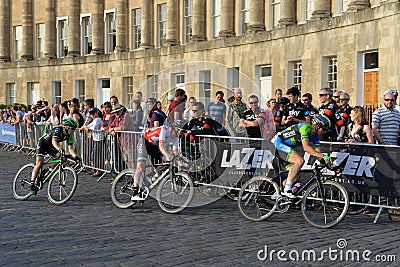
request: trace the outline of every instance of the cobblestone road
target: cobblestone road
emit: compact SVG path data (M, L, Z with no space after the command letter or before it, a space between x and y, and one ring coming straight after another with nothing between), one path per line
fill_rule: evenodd
M400 258L398 233L400 232L400 222L397 216L391 221L383 215L377 224L373 224L373 218L364 215L348 216L333 229L323 230L312 227L307 224L298 210L291 211L286 214L276 214L267 221L256 223L247 220L240 215L235 202L224 198L216 202L202 207L190 208L177 215L164 214L153 199L148 200L143 207L138 206L125 210L116 208L112 203L110 197L110 184L107 177L98 183L95 179L85 174L81 174L77 191L71 200L63 206L54 206L47 201L45 190L24 202L15 200L12 195L12 182L15 174L22 165L34 160L21 154L2 151L0 158L0 229L1 233L0 266L206 266L399 266ZM296 257L296 251L301 257L313 249L316 253L317 261L283 262L275 252L272 259L261 260L265 255L265 247L269 252L284 250L286 254L280 254L282 258ZM374 260L379 258L389 260L385 262L370 262L351 260L345 261L347 253L357 251L362 259L362 252L370 249L371 254L365 255ZM327 250L322 260L318 260L323 250ZM390 259L391 255L396 256L396 262Z

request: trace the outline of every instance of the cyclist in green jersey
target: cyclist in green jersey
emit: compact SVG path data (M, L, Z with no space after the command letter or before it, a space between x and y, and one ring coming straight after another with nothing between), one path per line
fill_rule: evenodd
M288 175L282 195L286 195L289 198L296 198L292 193L292 189L294 184L298 179L299 172L304 163L304 158L299 153L294 150L294 148L302 146L305 152L321 160L323 159L326 164L331 164L331 159L328 155L323 155L320 150L320 137L331 125L329 118L321 114L316 114L312 120L312 125L305 123L300 123L287 128L282 131L277 133L271 141L275 146L277 150L277 154L279 158L290 163L286 167L289 171Z

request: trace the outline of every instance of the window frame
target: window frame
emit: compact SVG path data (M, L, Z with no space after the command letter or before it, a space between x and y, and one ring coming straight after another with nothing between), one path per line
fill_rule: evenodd
M36 58L39 59L43 58L44 57L45 43L45 23L40 23L36 24ZM43 29L41 32L41 27L43 27Z
M217 38L219 35L221 24L220 25L221 13L221 0L211 0L211 7L210 11L211 19L211 39ZM216 5L216 1L218 1L219 5ZM217 7L219 7L218 11L217 8Z
M193 7L193 0L184 0L183 3L183 43L185 44L190 42L192 35L192 27Z
M56 30L57 28L57 58L64 58L68 53L69 34L68 21L68 16L65 16L61 17L57 17ZM65 33L65 35L62 34ZM60 27L63 26L65 27Z
M278 27L279 25L278 23L280 19L280 9L281 1L279 0L270 0L270 29L273 29Z
M19 61L22 55L22 44L23 40L22 25L16 25L18 26L13 26L13 53L14 61ZM18 35L20 36L17 36Z
M93 47L93 30L92 17L92 13L88 13L86 14L81 14L80 16L81 36L81 55L84 56L90 55Z
M131 33L132 39L132 49L134 50L140 48L141 42L141 24L142 12L142 8L135 8L131 10L132 35Z
M166 36L167 16L167 4L165 3L161 3L157 5L157 47L163 47L166 41Z
M240 17L239 15L240 20L239 24L240 30L239 28L240 35L244 35L247 31L249 27L250 23L250 0L240 0L239 5L240 3ZM245 5L248 4L248 6Z
M16 90L15 83L6 83L7 93L7 104L12 104L16 103Z
M115 51L116 43L116 30L117 32L116 23L116 10L115 8L107 10L104 10L104 25L105 25L104 29L105 39L105 54L110 54ZM110 22L110 16L112 16L112 20ZM110 30L112 28L113 32L111 34Z
M329 57L327 63L327 81L328 87L334 91L338 90L337 89L337 57L335 56L331 56L333 57Z

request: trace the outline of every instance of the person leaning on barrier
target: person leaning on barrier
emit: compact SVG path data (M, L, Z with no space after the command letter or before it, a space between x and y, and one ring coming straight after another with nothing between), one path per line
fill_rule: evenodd
M282 124L285 128L299 123L305 122L310 123L310 116L309 111L306 105L299 101L300 92L298 88L296 87L292 87L288 89L286 94L289 100L289 104L287 104L286 108L285 108L282 120Z
M312 105L312 95L309 93L304 93L302 97L302 101L306 106L309 112L310 117L310 121L314 115L319 113L319 109Z
M279 97L277 101L277 105L279 105L279 109L276 112L274 116L275 126L276 130L279 131L280 131L286 128L284 127L286 126L282 125L282 120L287 104L289 104L289 99L285 97Z
M304 158L299 153L294 150L294 148L302 146L305 152L315 157L319 160L323 160L327 164L332 164L330 157L322 154L320 148L320 136L332 125L328 117L324 115L318 114L313 117L312 125L305 123L301 123L289 127L282 131L277 133L271 141L276 148L278 157L282 160L289 163L286 167L289 171L286 183L284 181L284 188L282 195L286 196L289 198L296 198L292 193L292 189L295 182L299 179L298 175L300 170L304 163Z
M240 124L240 119L243 115L246 110L248 109L245 103L242 102L242 92L241 88L234 88L233 91L232 101L228 104L226 120L226 127L229 132L230 136L235 136L242 137L246 135L246 131L244 127Z
M259 101L257 96L256 95L252 95L248 98L248 102L250 106L250 109L246 110L243 114L241 120L240 118L240 123L245 127L248 137L253 138L261 138L262 136L262 132L261 128L263 125L263 119L259 118L259 114L263 112L263 111L259 106Z
M165 113L160 109L156 106L156 104L157 100L154 98L149 98L146 103L147 103L147 107L149 111L149 116L147 120L147 124L144 126L151 128L163 125L166 118L167 117Z
M344 140L347 142L366 143L373 144L373 138L371 129L368 124L364 109L360 106L356 106L351 110L350 114L350 118L352 122L348 126L348 138Z
M383 94L384 106L374 111L372 118L372 131L378 143L378 144L389 145L398 145L398 140L400 125L400 112L394 108L395 98L393 94L394 93L386 92Z
M40 138L36 148L36 164L33 170L31 178L31 184L30 189L33 195L36 193L38 189L36 186L35 181L40 170L43 164L45 154L48 154L54 157L59 158L64 152L61 146L61 142L67 141L69 153L77 160L81 159L78 157L74 148L74 140L73 135L79 124L72 118L68 118L62 121L62 125L54 128L47 134Z

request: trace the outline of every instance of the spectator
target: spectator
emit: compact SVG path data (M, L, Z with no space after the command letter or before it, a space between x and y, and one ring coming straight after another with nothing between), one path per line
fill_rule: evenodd
M344 91L336 90L334 91L336 92L333 92L332 100L338 105L339 105L339 100L340 96L343 92Z
M79 110L80 104L79 105L79 100L77 98L73 98L70 102L71 102L71 105L77 107L78 111Z
M373 138L371 129L368 124L368 123L364 109L360 106L357 106L352 109L350 113L350 117L352 122L348 126L348 138L344 141L349 142L354 142L367 143L372 144L373 142Z
M165 113L161 110L157 108L156 104L157 100L154 98L149 98L147 101L147 105L149 112L149 117L146 126L150 128L161 126L163 125L166 118L166 117Z
M172 124L175 119L183 120L183 114L185 107L185 90L179 88L175 90L175 95L174 99L169 106L167 115L170 123Z
M69 108L68 103L69 102L65 101L61 103L59 107L60 113L60 120L61 122L67 118L71 118Z
M282 89L279 88L275 90L275 98L278 102L278 99L282 97L283 96L283 92ZM277 103L275 107L276 110L279 110L280 109L280 105Z
M104 111L102 123L102 130L108 131L110 126L115 118L115 114L111 114L112 108L112 106L110 102L108 101L103 104Z
M11 125L17 124L21 122L21 123L23 122L24 112L21 110L21 106L17 105L14 105L12 109L13 110L15 119Z
M337 113L339 113L340 117L340 118L343 122L343 124L338 130L338 136L337 141L342 141L344 136L345 138L348 134L348 126L350 122L350 114L352 109L348 103L350 99L350 97L348 93L344 92L340 94L340 98L338 100L338 108Z
M132 107L133 111L132 112L132 116L134 124L134 131L142 131L143 129L143 123L142 125L143 117L143 112L140 101L138 100L134 100L132 103Z
M82 103L80 103L79 107L79 111L84 117L85 119L85 105L83 101Z
M287 104L286 108L283 115L282 122L281 124L286 128L297 124L306 122L310 124L310 119L309 112L306 105L299 101L299 97L300 93L299 89L297 87L293 87L288 89L286 94L289 100L289 104Z
M394 89L389 89L384 92L386 93L391 93L393 94L395 99L394 108L398 110L400 113L400 105L398 105L397 100L398 95L398 91Z
M93 118L89 116L89 112L93 107L94 109L94 99L87 99L84 101L84 105L85 109L84 112L85 120L84 125L87 125L91 123L93 119ZM82 127L79 129L85 130Z
M336 103L332 100L333 93L331 89L329 88L322 88L319 94L319 98L322 104L319 109L319 113L328 117L331 123L331 127L327 129L321 138L321 141L337 141L338 133L337 127L338 128L343 127L344 123L340 118L340 115L336 112L338 108Z
M83 116L79 111L77 107L73 104L71 104L69 109L70 113L70 116L75 119L78 123L78 127L81 128L84 124L85 120Z
M58 115L57 117L57 112L56 108L53 107L51 110L51 114L49 118L46 122L48 124L52 126L56 126L60 125L60 121Z
M196 104L197 101L196 100L194 97L190 97L188 102L187 107L184 112L183 117L184 115L184 120L189 121L193 118L193 114L192 109L193 105Z
M134 131L134 126L132 117L124 110L126 110L123 106L119 104L115 104L111 112L113 115L114 113L116 117L111 125L109 129L111 134L116 137L118 131ZM136 145L136 140L130 138L127 135L119 133L118 136L118 142L120 149L122 153L123 159L127 164L129 168L133 168L133 164L134 160L133 158L134 154L134 148Z
M91 176L96 177L102 175L102 173L98 169L104 167L103 166L103 153L102 149L103 145L102 144L104 139L104 135L102 131L101 130L102 125L102 121L99 117L99 110L96 108L92 108L89 112L89 116L93 117L92 118L92 122L90 124L86 125L83 126L83 129L87 131L91 131L92 133L93 147L91 153L90 159L91 165L97 169Z
M372 118L372 131L378 143L378 144L389 145L397 145L400 125L400 112L394 108L395 98L392 93L385 93L383 96L384 102L384 106L374 111Z
M160 101L156 101L156 107L161 110L162 110L162 103Z
M260 138L262 137L262 133L261 128L263 124L263 119L258 117L260 116L259 115L262 111L259 106L259 100L257 96L255 95L251 95L248 100L249 106L250 104L250 109L246 110L243 114L241 120L240 118L240 123L242 123L246 130L248 137L255 138Z
M146 102L143 101L143 96L141 91L137 91L135 94L135 99L139 101L142 108L143 114L142 125L144 125L146 124L149 113Z
M224 127L225 125L226 109L226 105L222 102L220 101L224 98L224 93L221 91L217 91L215 95L214 101L208 103L206 109L206 115L211 117L212 119L217 121L223 125Z
M246 132L245 128L241 127L240 120L247 109L247 105L242 102L242 91L240 88L236 88L232 91L234 92L232 102L228 104L226 123L227 128L231 136L245 136Z
M267 106L271 111L273 115L274 117L277 111L275 108L275 107L277 103L276 99L274 98L272 98L267 101Z
M286 128L282 123L283 116L287 105L289 104L289 99L285 97L280 97L277 101L278 106L279 104L279 108L276 112L274 118L275 125L276 131L281 131Z
M310 121L314 115L319 113L318 108L312 105L312 95L309 93L304 93L302 97L302 101L306 106L309 112L310 117Z
M110 97L110 102L112 106L113 107L115 106L113 105L119 104L119 100L118 100L117 96L114 95Z

